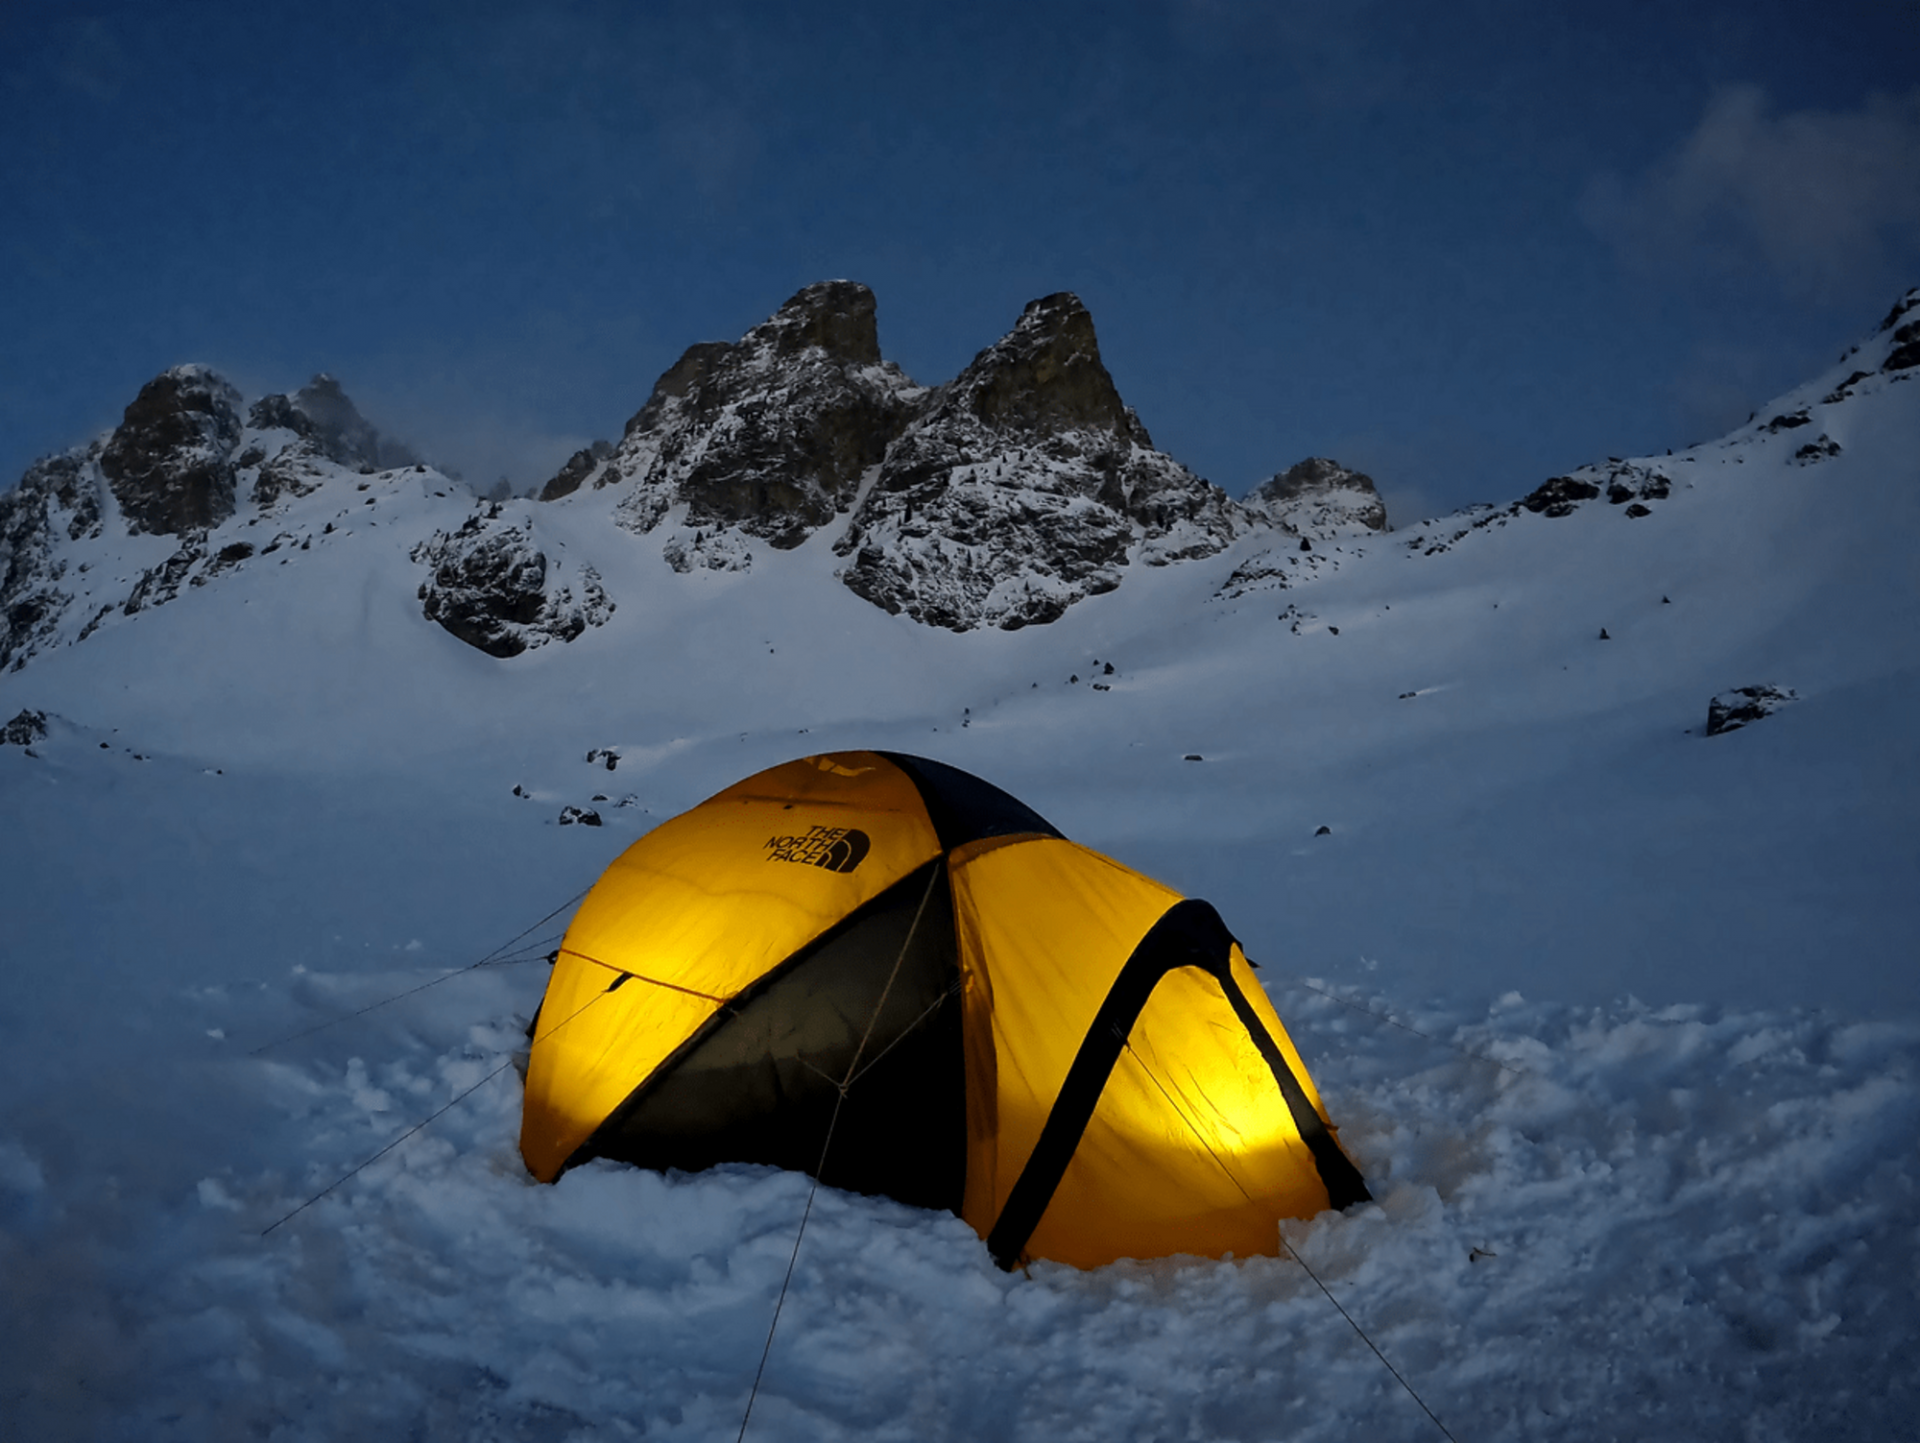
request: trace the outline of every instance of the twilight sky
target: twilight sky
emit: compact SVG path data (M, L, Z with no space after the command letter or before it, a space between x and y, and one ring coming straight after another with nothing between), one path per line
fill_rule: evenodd
M331 370L374 422L474 481L536 484L588 438L613 437L690 342L735 338L808 281L849 276L876 289L883 351L923 384L948 379L1042 293L1075 290L1092 309L1107 366L1162 448L1234 494L1309 454L1332 455L1377 477L1397 524L1478 500L1508 499L1581 462L1704 440L1830 363L1920 277L1920 19L1912 0L1558 5L1457 0L1157 0L1153 3L503 3L403 0L376 5L0 0L0 485L33 459L111 426L144 380L173 362L207 361L253 396Z

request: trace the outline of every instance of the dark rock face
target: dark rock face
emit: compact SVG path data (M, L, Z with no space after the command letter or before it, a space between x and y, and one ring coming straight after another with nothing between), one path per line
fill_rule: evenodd
M48 735L47 717L45 713L28 709L23 709L0 729L0 745L12 745L28 747L38 740L44 740Z
M1303 461L1260 484L1245 496L1240 504L1288 530L1327 533L1342 527L1359 527L1378 532L1386 529L1387 511L1371 478L1331 459L1315 457Z
M1545 514L1551 517L1562 517L1571 513L1579 502L1596 498L1601 494L1599 484L1571 476L1549 478L1519 503L1531 512Z
M1100 358L1092 319L1082 303L1071 293L1057 293L1029 303L1011 333L979 355L951 386L949 397L990 431L1013 435L1049 435L1074 429L1127 436L1150 448L1151 439L1121 399Z
M364 473L418 463L419 458L406 446L386 438L362 416L333 376L320 372L296 393L268 395L250 409L247 423L257 430L286 429L311 442L311 451L339 465Z
M100 454L99 463L132 532L179 535L217 525L235 511L235 451L241 438L240 396L228 382L203 366L179 366L146 383Z
M252 450L241 458L243 464L256 464L258 468L250 495L254 503L263 509L270 508L283 497L298 497L310 494L322 485L327 473L326 458L317 443L310 438L302 437L283 447L271 456L255 461Z
M574 493L592 476L613 453L611 443L596 440L591 446L575 452L556 475L547 482L537 495L540 501L553 501Z
M205 546L201 536L195 535L185 539L177 550L161 564L144 571L121 606L123 613L130 616L152 606L162 605L177 598L181 588L192 578L193 568L206 558Z
M1709 705L1706 735L1712 736L1737 729L1763 718L1800 698L1793 689L1763 684L1739 688L1713 697Z
M546 554L535 544L531 524L504 521L497 505L476 512L456 532L439 532L413 550L412 559L431 568L431 577L418 590L425 616L462 641L498 658L511 657L552 640L573 641L591 626L602 625L614 609L592 568L579 569L580 598L576 600L571 586L556 576Z
M622 526L649 533L677 512L683 535L669 543L675 568L740 565L745 551L731 532L789 549L851 507L865 472L878 462L909 417L921 392L901 371L880 359L872 292L853 282L835 281L808 286L738 342L694 346L658 380L646 405L629 423L622 441L595 479L595 485L634 483L617 510ZM545 499L565 495L594 472L576 459L542 491Z
M1571 514L1580 504L1604 495L1611 506L1629 505L1628 514L1636 519L1651 513L1644 503L1668 499L1671 493L1672 479L1659 467L1642 463L1615 461L1603 466L1585 466L1570 475L1551 478L1517 504L1529 511L1555 518Z
M1915 311L1920 309L1920 287L1908 291L1895 305L1879 329L1882 333L1891 332L1892 348L1882 367L1883 372L1891 373L1920 366L1920 318L1912 318Z
M959 631L987 624L1009 629L1054 620L1074 601L1115 588L1130 558L1157 564L1216 553L1251 524L1224 494L1154 449L1146 429L1120 398L1099 356L1091 318L1076 297L1062 293L1029 304L1012 331L938 391L887 450L871 490L834 550L850 560L841 577L856 594L888 610Z
M101 499L96 447L45 458L31 465L15 488L0 495L0 669L21 666L53 633L73 597L61 586L67 563L59 555L62 542L98 536L101 531Z

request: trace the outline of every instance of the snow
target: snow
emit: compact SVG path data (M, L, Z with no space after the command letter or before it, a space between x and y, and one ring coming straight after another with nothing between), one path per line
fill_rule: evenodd
M1920 524L1920 384L1882 375L1823 405L1854 359L1760 414L1812 407L1809 427L1743 431L1657 464L1675 483L1639 520L1600 497L1559 518L1495 509L1404 528L1280 589L1219 595L1270 535L1193 562L1123 568L1121 586L1023 632L950 633L882 613L836 583L830 535L783 553L754 543L749 570L676 572L613 521L617 486L533 508L540 545L598 573L618 610L577 640L496 662L423 619L410 546L468 513L427 475L287 501L271 528L331 536L236 567L0 677L0 715L46 710L50 736L0 753L9 1048L0 1062L0 1413L19 1436L52 1439L708 1439L737 1433L808 1191L806 1178L748 1166L666 1176L595 1164L542 1188L519 1165L517 1050L567 905L641 831L754 769L810 751L872 745L940 757L1008 787L1072 836L1217 904L1254 958L1379 1202L1286 1227L1290 1245L1457 1439L1911 1437L1920 1310L1920 833L1920 594L1909 552ZM748 1432L762 1439L1425 1439L1440 1433L1291 1257L998 1271L958 1219L822 1189L816 1201ZM1723 737L1703 735L1711 697L1759 682L1794 688L1799 702ZM101 586L165 558L110 528L85 556ZM557 826L562 806L594 804L604 827ZM353 1176L347 1173L470 1088L472 1093ZM1842 450L1802 465L1803 431Z

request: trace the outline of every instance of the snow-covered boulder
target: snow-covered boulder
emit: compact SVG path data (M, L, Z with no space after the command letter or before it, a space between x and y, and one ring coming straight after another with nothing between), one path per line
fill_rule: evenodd
M1763 684L1734 689L1715 696L1710 701L1705 735L1712 736L1735 730L1767 716L1799 699L1794 689Z
M47 717L44 712L24 708L0 728L0 745L12 745L29 748L35 741L44 739L49 735Z
M535 541L531 520L505 518L498 504L485 504L453 532L440 531L414 548L411 559L431 569L418 594L426 617L460 640L494 657L507 658L554 640L568 642L606 621L614 609L594 569L585 565L575 571L553 563Z

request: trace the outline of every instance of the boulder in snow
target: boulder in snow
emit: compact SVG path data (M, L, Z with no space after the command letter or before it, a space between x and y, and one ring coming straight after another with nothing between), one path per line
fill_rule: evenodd
M462 641L495 657L508 658L552 640L571 642L592 626L602 625L615 609L591 566L577 568L578 598L562 567L555 566L535 542L531 521L503 521L500 507L491 504L475 512L456 532L439 532L413 549L412 559L431 568L431 577L418 589L425 616Z
M1735 689L1715 696L1710 700L1706 735L1711 736L1738 729L1800 699L1793 689L1767 685L1754 685Z

